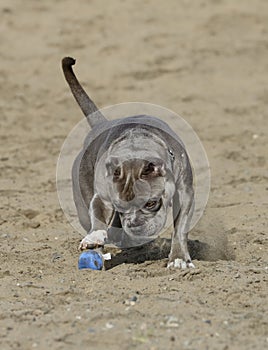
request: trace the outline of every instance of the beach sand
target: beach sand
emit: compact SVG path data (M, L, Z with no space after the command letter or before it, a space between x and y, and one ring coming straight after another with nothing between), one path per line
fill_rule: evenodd
M264 1L205 0L192 2L184 0L156 1L69 1L2 0L0 5L1 21L0 71L1 153L0 282L1 303L0 326L0 344L1 349L198 349L264 349L268 345L267 282L267 231L268 181L267 162L268 46L268 3ZM83 117L67 86L60 67L61 60L66 54L77 58L75 72L98 106L102 107L128 101L140 101L161 105L178 113L193 127L206 149L211 169L211 187L210 196L204 216L190 233L190 246L196 268L192 270L168 270L165 248L158 250L157 245L122 253L114 267L104 271L77 270L78 253L77 249L81 236L67 221L58 201L56 186L56 166L61 147L67 135Z

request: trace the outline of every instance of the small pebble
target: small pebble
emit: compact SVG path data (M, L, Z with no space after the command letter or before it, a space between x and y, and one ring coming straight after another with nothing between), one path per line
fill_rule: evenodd
M40 222L34 221L32 221L28 223L25 225L31 228L35 228L33 229L40 227L41 223L40 225Z
M211 320L203 320L203 322L209 324L210 326L212 322L211 321Z
M136 303L138 299L139 298L135 295L131 297L130 298L130 299L125 300L123 303L126 305L134 306Z
M138 296L133 295L135 296L131 297L130 301L132 301L136 302L138 298L136 297Z
M174 328L172 327L176 328L179 327L178 318L174 316L169 316L167 319L166 323L166 327L170 328Z
M54 262L59 259L62 258L62 255L57 252L56 252L52 254L52 259L51 257L52 262Z
M114 324L110 323L112 322L107 322L105 326L106 326L107 329L111 329L114 328Z

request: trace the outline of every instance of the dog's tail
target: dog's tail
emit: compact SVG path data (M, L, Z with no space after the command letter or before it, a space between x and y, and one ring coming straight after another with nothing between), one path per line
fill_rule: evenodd
M95 104L89 97L78 81L73 71L72 67L75 63L75 59L70 57L66 57L62 59L62 67L64 74L66 80L69 85L74 97L82 110L88 121L91 127L93 127L98 124L102 122L106 121L106 119Z

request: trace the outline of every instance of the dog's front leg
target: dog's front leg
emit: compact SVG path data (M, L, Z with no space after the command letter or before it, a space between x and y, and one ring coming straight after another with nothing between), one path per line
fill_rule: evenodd
M169 260L168 267L174 267L185 268L187 267L194 268L188 249L187 241L188 235L189 226L191 221L192 216L194 207L194 194L193 190L191 186L185 186L183 183L178 190L180 206L180 211L175 219L174 224L174 230L172 235L171 250L169 256Z
M95 194L90 204L89 212L91 220L91 228L90 232L86 235L80 243L79 248L81 250L92 248L95 248L99 246L103 246L107 237L107 232L108 226L113 216L114 210L110 203L104 203L100 197L96 194Z

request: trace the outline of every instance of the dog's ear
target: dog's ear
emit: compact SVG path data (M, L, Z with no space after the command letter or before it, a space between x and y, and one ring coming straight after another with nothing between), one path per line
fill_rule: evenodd
M160 176L164 176L166 175L165 164L162 159L155 158L149 161L146 161L142 170L141 175L142 178L150 178Z
M121 168L119 158L111 156L111 157L108 158L105 163L106 167L106 176L108 176L119 177L121 173Z

